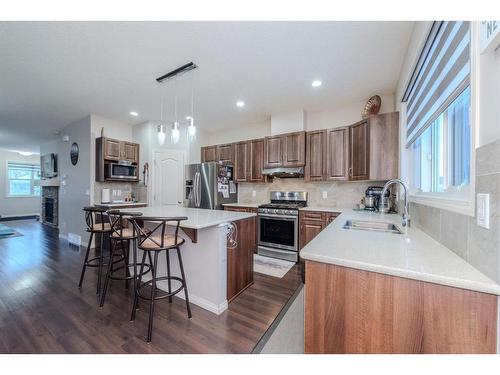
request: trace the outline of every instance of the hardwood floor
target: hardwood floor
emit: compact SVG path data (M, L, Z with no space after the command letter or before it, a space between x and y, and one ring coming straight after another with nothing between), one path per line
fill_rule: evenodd
M175 297L172 305L165 300L159 301L155 308L155 318L152 344L146 344L148 306L143 302L134 322L129 321L132 298L131 292L125 290L123 282L115 281L110 284L105 306L99 309L95 288L97 276L96 269L88 269L82 290L77 287L84 251L68 245L66 241L58 239L58 231L31 220L5 222L25 236L0 240L0 353L250 353L301 282L299 266L295 266L281 279L255 273L255 283L231 303L228 310L218 316L192 304L193 318L189 320L186 315L184 300Z

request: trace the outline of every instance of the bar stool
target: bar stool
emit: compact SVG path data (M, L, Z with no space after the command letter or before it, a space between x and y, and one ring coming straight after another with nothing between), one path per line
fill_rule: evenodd
M128 212L117 210L107 210L111 232L110 236L111 242L110 258L112 259L115 255L118 245L122 251L122 255L125 263L117 268L113 268L113 262L109 262L104 282L103 290L101 294L100 307L104 305L106 295L109 283L109 280L125 280L125 289L128 289L129 281L133 279L134 297L135 293L136 281L138 276L137 271L137 254L135 250L135 242L139 235L133 226L128 227L124 225L126 223L125 219L129 217L133 217L137 218L143 215L139 212ZM151 254L149 258L150 263L143 266L148 268L140 275L150 272L152 263ZM133 260L132 265L129 261L130 251L131 245L134 245L132 249L132 254ZM116 273L123 269L125 270L125 276L120 276ZM130 274L130 267L133 267L133 275ZM147 229L142 228L145 233Z
M100 294L101 289L102 267L108 265L104 263L104 238L107 234L110 246L111 248L111 242L110 237L111 227L108 220L105 216L106 212L106 208L94 207L84 207L86 225L87 225L86 231L90 233L90 236L86 252L85 259L82 269L80 279L78 286L80 289L82 286L87 266L88 267L98 268L98 277L96 294ZM89 259L90 250L93 237L97 234L100 234L100 248L99 255ZM121 261L124 259L120 257L119 259L110 261L110 263L116 263Z
M146 341L151 342L153 324L154 306L154 301L168 297L171 304L172 297L184 289L188 318L192 317L190 306L186 281L180 249L185 240L178 235L181 221L187 220L187 217L171 217L167 218L157 217L141 217L141 221L151 223L153 229L147 233L140 227L138 219L134 217L128 219L134 226L135 230L139 233L138 242L138 247L143 253L139 275L135 292L134 303L130 320L134 322L139 298L149 301L150 305L148 331ZM176 248L181 277L171 276L170 269L170 260L169 251ZM153 253L152 274L152 279L146 282L142 282L143 267L144 267L146 255ZM160 252L166 251L167 271L167 276L157 277L158 257ZM157 295L157 282L163 280L168 280L168 293ZM166 227L168 222L176 222L174 235L166 234ZM172 292L171 281L173 280L179 281L182 285L177 289ZM151 291L149 295L141 293L141 289L148 285L151 285Z

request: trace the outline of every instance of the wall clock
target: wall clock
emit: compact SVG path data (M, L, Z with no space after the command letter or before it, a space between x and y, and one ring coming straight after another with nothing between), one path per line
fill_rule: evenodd
M75 142L74 142L71 147L70 152L70 156L72 165L76 165L78 161L79 155L79 147L77 143Z

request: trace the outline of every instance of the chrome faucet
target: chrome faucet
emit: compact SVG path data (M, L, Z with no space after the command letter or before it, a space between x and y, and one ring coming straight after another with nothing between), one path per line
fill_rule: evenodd
M402 226L405 227L410 227L410 222L411 222L409 213L408 212L408 201L407 196L408 188L405 182L400 179L392 179L388 181L387 181L384 187L381 196L381 200L384 197L390 185L397 183L399 183L404 189L404 211L402 217Z

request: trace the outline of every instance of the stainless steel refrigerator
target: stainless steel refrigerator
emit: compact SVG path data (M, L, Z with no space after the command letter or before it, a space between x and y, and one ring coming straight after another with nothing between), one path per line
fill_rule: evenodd
M206 163L186 165L185 198L185 207L212 209L223 209L222 204L229 203L237 203L237 186L234 182L234 172L232 164L211 162Z

